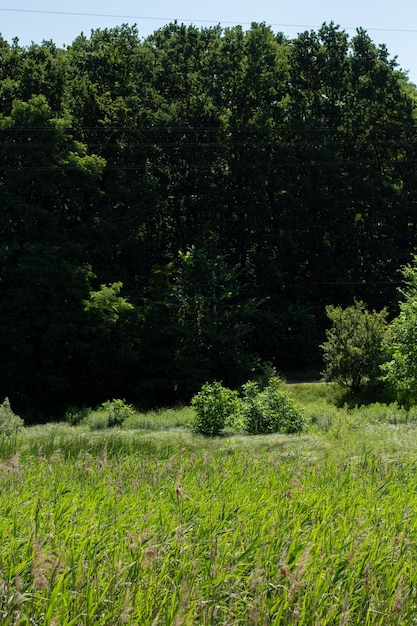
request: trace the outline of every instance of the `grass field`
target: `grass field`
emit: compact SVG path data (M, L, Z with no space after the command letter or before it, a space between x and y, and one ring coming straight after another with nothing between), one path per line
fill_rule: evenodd
M353 410L335 408L332 386L292 386L293 394L304 407L309 426L303 434L258 436L231 435L207 440L186 428L192 417L190 409L132 417L123 429L93 430L61 424L32 427L11 438L0 438L0 625L191 625L204 624L233 625L372 625L417 624L417 415L394 406L376 405Z

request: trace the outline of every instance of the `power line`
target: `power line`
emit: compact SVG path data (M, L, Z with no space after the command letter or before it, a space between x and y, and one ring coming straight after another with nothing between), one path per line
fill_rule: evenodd
M22 9L0 8L0 11L7 12L11 12L53 15L87 17L102 17L111 19L144 20L156 21L173 22L177 21L181 22L211 24L231 24L250 25L254 22L224 21L182 18L163 17L136 15L93 13L76 12L66 11L37 10L33 9ZM389 28L367 27L364 30L371 31L408 33L417 33L417 29ZM291 28L320 28L322 25L271 23L270 27ZM341 27L345 30L357 30L358 27L348 26L350 27Z
M263 131L267 133L273 132L284 133L302 132L307 134L311 132L336 131L346 133L354 130L362 132L369 130L369 125L352 125L345 128L341 125L327 126L307 126L289 124L284 126L275 126L264 128L259 128L243 126L239 127L235 126L226 128L219 126L179 126L159 125L137 126L133 127L125 126L79 126L75 125L65 129L65 132L94 132L109 133L113 132L122 133L149 133L165 131L172 133L216 132L253 134L257 134ZM14 131L43 131L57 132L56 126L46 125L44 126L20 126L0 127L0 132L8 133ZM372 127L373 130L402 132L417 128L417 123L414 123L405 125L383 124ZM61 118L51 118L52 121L63 119Z
M253 148L290 148L294 146L309 148L321 148L324 150L331 148L357 147L358 142L353 140L349 141L314 142L308 141L303 141L283 142L278 139L269 141L242 141L238 142L234 141L214 142L166 142L168 141L140 142L130 143L123 145L113 142L85 142L84 145L91 149L101 149L118 148L118 150L150 147L161 148L195 148L199 150L206 148L223 148L225 149L234 147ZM21 142L15 143L0 143L0 149L31 150L37 150L50 148L63 149L71 149L71 144L65 142L49 143ZM399 142L392 139L391 144L386 141L369 143L370 148L396 148L398 149L411 147L411 144L404 141Z
M173 164L167 161L159 163L136 164L130 165L104 165L104 171L162 171L165 167L169 167L170 171L175 172L183 171L208 172L214 173L222 169L222 165L215 162L211 164L201 164L187 162L182 165L177 164ZM285 163L278 163L277 166L283 165L287 168L291 168L303 170L316 168L341 166L341 167L374 165L372 161L357 160L343 160L321 161L317 160L295 161L285 161ZM48 171L60 172L63 171L73 171L82 172L78 166L72 166L56 164L47 166L0 166L0 172L9 173L37 172ZM247 165L239 163L233 163L233 169L236 170L236 164L242 170L246 172L250 169L253 169L253 165ZM417 160L407 160L401 161L400 166L416 166ZM384 160L379 164L383 166L391 166L398 165L398 162L394 160ZM90 173L89 169L86 173Z

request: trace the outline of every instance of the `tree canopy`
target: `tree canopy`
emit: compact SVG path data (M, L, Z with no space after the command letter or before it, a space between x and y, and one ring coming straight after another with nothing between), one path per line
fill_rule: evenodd
M0 39L0 349L0 391L27 417L58 415L68 404L102 402L112 395L146 407L188 400L208 380L220 379L227 385L241 384L266 361L281 371L317 364L326 325L325 306L347 306L357 297L373 309L396 306L397 267L406 264L415 248L417 208L415 89L383 46L377 46L361 28L352 38L332 22L289 39L260 22L248 28L200 28L172 22L143 40L134 26L95 30L61 50L51 41L26 47Z

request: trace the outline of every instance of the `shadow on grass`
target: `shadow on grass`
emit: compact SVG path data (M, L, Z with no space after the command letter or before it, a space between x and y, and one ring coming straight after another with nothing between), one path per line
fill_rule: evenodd
M338 408L345 408L352 409L359 406L367 406L376 403L385 404L389 404L396 401L401 405L406 403L401 402L395 394L382 385L381 386L355 393L335 382L322 382L313 383L299 382L287 382L286 385L288 390L296 402L305 407L317 403L327 403L333 405Z
M366 406L377 403L385 404L389 404L399 399L389 390L386 387L382 386L375 387L371 389L366 389L356 393L349 389L339 386L338 392L335 395L335 403L337 407L346 407L350 409L360 406Z

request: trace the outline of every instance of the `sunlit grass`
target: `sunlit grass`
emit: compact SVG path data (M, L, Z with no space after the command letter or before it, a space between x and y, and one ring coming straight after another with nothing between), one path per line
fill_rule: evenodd
M414 422L394 407L376 406L354 410L338 409L317 396L304 406L310 425L303 435L250 436L230 433L209 440L186 429L191 414L171 412L133 418L131 426L92 432L88 427L57 424L28 428L11 439L0 439L0 624L89 625L285 624L320 625L349 624L368 625L417 624L417 516L417 441Z
M145 413L137 413L135 417L129 418L124 422L123 427L127 429L137 429L155 431L153 430L159 431L172 428L185 427L191 424L194 416L194 412L192 408L188 407L183 407L180 409L167 409L156 411L152 411Z

